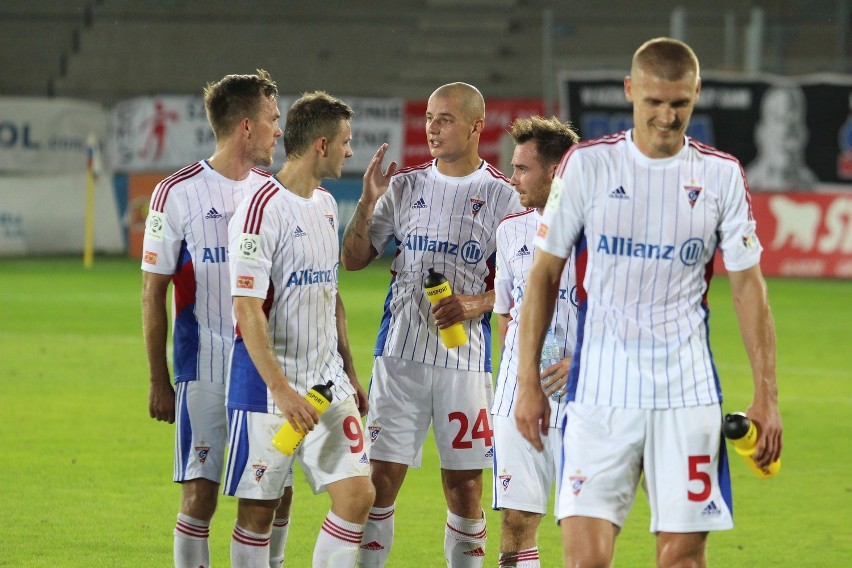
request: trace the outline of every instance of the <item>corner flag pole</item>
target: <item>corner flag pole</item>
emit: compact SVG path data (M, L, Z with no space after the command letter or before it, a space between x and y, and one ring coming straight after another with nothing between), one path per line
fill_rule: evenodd
M86 171L87 175L86 190L85 220L84 243L84 267L88 269L92 268L94 260L94 213L95 191L95 153L97 140L94 134L90 134L87 139L86 156Z

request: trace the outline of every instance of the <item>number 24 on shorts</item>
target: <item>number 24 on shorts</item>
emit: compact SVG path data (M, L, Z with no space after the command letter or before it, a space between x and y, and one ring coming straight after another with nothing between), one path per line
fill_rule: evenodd
M452 449L469 449L473 447L473 440L482 439L486 447L492 446L493 433L489 424L487 411L484 409L480 409L471 431L469 440L467 437L469 426L469 420L467 415L461 412L452 412L448 414L449 421L459 421L459 430L452 442Z

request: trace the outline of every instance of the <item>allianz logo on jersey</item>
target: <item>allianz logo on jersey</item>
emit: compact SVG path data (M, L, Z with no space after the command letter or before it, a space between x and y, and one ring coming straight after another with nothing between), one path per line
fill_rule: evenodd
M570 301L570 302L574 307L578 307L577 290L577 285L571 287L571 289L561 288L558 289L558 299ZM523 299L525 291L525 286L520 286L513 289L512 293L513 299L516 305L521 303Z
M304 269L291 272L285 287L296 286L300 286L331 283L336 283L338 280L338 275L339 263L336 263L332 269L324 270Z
M409 251L428 252L442 253L459 257L467 264L476 265L484 256L484 250L478 241L474 240L469 240L462 244L455 243L444 240L432 239L427 235L410 234L406 238L402 246Z
M673 260L677 257L684 265L691 266L699 262L703 256L704 248L704 240L697 238L690 238L680 246L676 257L676 244L665 244L635 241L631 238L601 234L595 251L602 254L657 260Z
M202 254L202 263L216 263L227 262L228 258L227 251L227 247L223 246L217 247L204 247Z

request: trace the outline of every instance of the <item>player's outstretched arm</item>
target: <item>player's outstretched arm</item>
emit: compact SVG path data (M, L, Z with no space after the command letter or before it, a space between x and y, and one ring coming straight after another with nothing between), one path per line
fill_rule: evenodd
M319 414L296 390L291 387L269 343L267 328L268 321L263 309L264 298L234 296L233 301L235 319L252 362L269 389L275 403L279 410L290 423L307 431L312 430L319 419Z
M171 275L163 275L143 271L142 308L143 331L149 368L150 381L149 394L149 415L156 420L175 423L175 395L170 376L167 360L166 347L168 331L168 317L166 307L166 298Z
M780 457L782 446L782 426L778 402L778 391L776 377L776 340L774 323L768 300L765 281L758 265L743 271L729 272L734 307L737 314L744 345L751 365L754 384L754 392L752 404L747 410L747 415L758 427L759 437L755 452L754 459L758 466L765 467Z
M338 343L337 347L343 361L343 369L355 390L355 401L361 416L366 416L368 409L368 400L367 395L360 383L358 379L351 352L348 339L348 328L346 320L345 309L339 292L336 299L336 311L335 313Z
M382 161L389 145L383 144L376 152L364 174L362 193L352 217L347 225L344 235L341 250L341 262L346 270L359 270L365 268L378 254L371 241L371 228L374 210L378 200L387 190L392 176L396 169L396 162L391 162L386 170L382 172Z
M540 384L539 362L545 335L551 321L565 260L537 249L533 263L528 275L526 288L519 318L518 343L519 360L518 375L518 392L516 396L515 409L516 424L521 435L526 439L539 451L544 450L540 435L547 434L550 418L550 406Z

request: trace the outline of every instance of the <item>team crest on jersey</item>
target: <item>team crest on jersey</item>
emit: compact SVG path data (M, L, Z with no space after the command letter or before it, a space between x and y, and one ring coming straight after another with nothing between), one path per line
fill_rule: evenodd
M500 484L505 492L508 488L510 484L511 478L512 477L504 467L502 473L498 477Z
M328 221L332 229L336 228L335 227L334 216L331 214L325 213L327 214L323 214Z
M580 470L576 470L575 475L570 476L569 479L572 492L575 496L578 496L584 484L587 479L587 477L581 475Z
M156 241L162 241L166 220L166 214L154 210L150 210L145 225L145 235Z
M472 217L476 217L479 212L486 202L478 198L469 198L472 205Z
M198 459L201 464L204 464L206 460L210 450L210 446L209 446L202 440L199 446L196 446L195 449Z
M260 240L259 235L247 233L242 233L240 239L240 244L237 256L237 260L250 264L256 264L260 249Z
M371 443L375 442L379 434L382 429L382 427L378 426L369 426L368 428L370 436Z
M692 208L699 197L701 192L703 188L698 186L692 185L684 185L683 187L687 194L688 200Z
M148 251L144 251L143 256L143 262L147 264L156 265L157 261L158 254L156 252Z
M259 459L257 463L251 465L254 471L254 479L256 483L260 483L261 480L268 466L264 463L263 459Z

